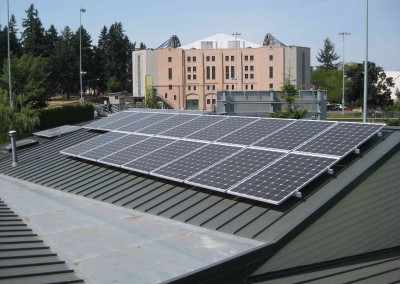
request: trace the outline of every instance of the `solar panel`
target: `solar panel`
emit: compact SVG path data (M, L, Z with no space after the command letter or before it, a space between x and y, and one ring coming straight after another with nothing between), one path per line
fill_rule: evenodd
M220 191L226 191L231 187L270 163L284 155L284 153L252 149L246 149L211 167L197 175L184 181L188 183Z
M341 156L345 155L357 147L378 132L378 131L385 126L381 124L371 124L349 123L338 123L327 131L295 150L298 151L316 153L331 155Z
M140 123L143 119L156 115L155 113L134 113L131 115L126 117L98 127L97 129L106 130L112 131L127 125L134 123Z
M113 131L65 149L61 153L127 169L231 194L274 204L279 204L297 192L379 131L385 125L318 121L220 116L210 116L173 112L165 113L157 111L140 110L135 112L128 111L88 125L93 128Z
M138 135L131 134L133 135L128 135L96 148L79 155L80 158L84 158L90 160L96 161L116 152L133 145L144 140L149 138L148 136Z
M62 154L64 154L72 156L77 156L82 154L95 148L111 142L124 136L126 136L126 134L113 132L109 132L102 135L97 136L93 138L80 143L68 148L61 151Z
M121 151L116 152L106 157L99 160L99 162L119 167L129 162L147 154L167 145L176 141L173 139L156 137L152 137L127 148Z
M194 139L209 141L214 141L236 130L238 130L242 127L256 121L258 118L235 117L229 117L221 121L205 128L195 133L188 136L187 138Z
M147 127L139 130L136 132L140 133L151 134L156 135L160 133L165 131L182 124L199 117L199 115L192 115L186 114L184 115L177 115L160 122Z
M275 204L279 204L292 195L307 184L312 180L327 170L336 160L331 158L292 154L287 155L249 178L229 189L228 193L230 193L249 198Z
M157 109L139 108L132 108L126 111L148 112L159 112L166 113L185 114L195 114L204 115L208 113L208 111L202 110L191 110L183 109L185 110L177 109Z
M133 112L118 112L118 113L96 120L95 121L90 123L83 126L83 128L90 129L96 129L105 125L133 115L136 114Z
M149 154L124 165L123 168L129 169L146 173L151 171L175 160L182 156L202 147L207 144L197 142L180 140L160 149Z
M175 116L175 114L166 114L158 113L153 115L152 115L131 123L127 125L117 128L118 131L123 131L132 133L151 125L152 125L167 119L171 117ZM144 115L147 113L139 113Z
M182 181L192 176L205 169L239 151L244 148L213 144L208 144L208 145L177 160L150 173L157 176L169 178L175 180Z
M335 122L317 121L312 121L300 120L291 124L277 132L270 135L258 142L253 145L255 146L269 148L273 148L287 150L291 150L297 147L311 138L316 135L327 129L335 124Z
M217 142L236 144L245 145L250 145L262 138L286 126L287 125L295 122L295 120L279 119L273 119L263 118L232 133L222 138L217 140Z
M50 129L45 130L33 133L33 135L41 137L51 138L63 135L64 134L73 132L78 130L82 128L79 126L64 125L64 126L57 127Z
M216 116L199 116L199 117L181 125L161 133L161 135L165 136L181 138L185 137L195 132L213 124L224 119L226 119L226 117Z

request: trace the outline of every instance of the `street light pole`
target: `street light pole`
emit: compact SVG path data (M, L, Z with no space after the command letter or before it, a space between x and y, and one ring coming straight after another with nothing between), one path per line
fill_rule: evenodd
M367 104L368 84L368 0L366 0L366 38L365 53L365 57L364 76L364 91L363 110L363 123L366 123L367 121Z
M344 40L346 35L350 35L352 33L346 32L341 32L338 34L343 36L343 45L342 62L343 71L342 94L342 115L344 115L345 97L345 82L344 84L345 76L345 62L344 55L345 57Z
M237 87L238 83L237 81L238 77L237 70L237 60L238 62L237 53L237 36L239 36L242 34L238 32L235 32L231 34L234 36L235 36L235 77L234 77L236 81L236 85L235 89L237 92Z
M7 0L7 17L8 21L7 30L7 37L8 55L8 74L9 92L9 104L11 109L13 109L14 104L13 103L12 93L11 74L11 64L10 45L10 27L9 8L9 0Z
M79 50L80 54L80 102L82 105L84 100L83 95L83 91L82 74L83 76L82 67L82 30L81 17L82 13L84 13L87 11L83 8L80 8L80 24L79 28L80 34L80 46Z

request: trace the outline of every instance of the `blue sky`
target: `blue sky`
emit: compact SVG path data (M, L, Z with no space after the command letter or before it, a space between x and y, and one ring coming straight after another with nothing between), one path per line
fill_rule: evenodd
M206 0L195 2L179 0L159 1L101 0L10 0L10 14L15 14L19 27L26 16L25 11L33 2L46 29L53 23L59 32L67 25L74 31L79 27L79 6L88 10L82 16L82 23L91 35L95 44L102 26L109 26L115 22L121 22L130 40L138 43L143 42L149 47L154 48L160 45L172 35L178 35L182 45L220 32L226 33L241 32L242 38L261 44L266 33L270 33L286 45L311 47L311 65L319 65L315 58L326 37L336 44L336 53L342 56L342 37L337 33L344 31L352 33L345 40L345 61L360 62L365 59L365 44L366 0L250 0L246 1L230 0L215 1ZM386 70L400 70L400 30L399 26L400 0L369 0L369 59ZM6 25L6 0L1 0L0 5L0 24Z

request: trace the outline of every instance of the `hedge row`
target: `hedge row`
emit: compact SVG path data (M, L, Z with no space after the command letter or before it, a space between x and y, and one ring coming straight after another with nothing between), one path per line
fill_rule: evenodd
M40 125L38 126L38 130L46 129L68 124L73 124L93 119L94 115L94 109L93 105L85 104L83 105L77 104L73 105L66 105L58 107L48 108L39 110Z

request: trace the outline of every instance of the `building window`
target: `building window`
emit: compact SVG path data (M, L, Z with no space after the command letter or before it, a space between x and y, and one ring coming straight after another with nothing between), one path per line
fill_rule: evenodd
M273 55L270 55L269 58L270 61L274 60L273 59Z
M210 56L206 56L206 61L210 61Z
M245 79L248 79L248 74L246 73L245 75Z
M192 78L190 74L188 76L188 80L191 80Z
M212 56L211 59L213 61L215 61L215 56Z
M196 86L193 86L193 90L196 90Z
M254 56L252 55L250 55L250 61L253 61L254 60Z
M196 56L193 56L192 61L195 62L196 62Z
M248 71L248 66L245 66L245 71Z
M254 74L250 74L250 79L254 79Z
M211 101L210 100L209 98L208 100L207 98L206 103L209 105Z
M273 83L270 83L269 86L270 89L273 89Z
M254 66L250 66L250 71L254 71Z
M210 66L207 66L206 69L206 79L209 80L210 80L211 76L211 72L210 68L211 70Z
M164 95L165 98L168 98L168 94L166 92Z
M226 90L229 90L229 85L226 85Z
M172 80L172 68L168 68L168 79L171 80Z
M193 76L193 80L196 80L197 79L197 75L194 74Z
M229 56L225 56L225 61L229 61Z
M193 72L196 72L197 70L196 66L193 67Z
M188 86L188 90L190 91L191 90L191 86Z
M210 90L210 86L208 84L207 89L208 90Z
M253 90L253 85L250 85L251 90Z
M212 104L215 105L216 103L216 99L212 99Z
M244 57L246 62L247 60L248 62L248 55L246 55Z
M235 77L235 66L231 66L231 78L234 79Z
M216 67L214 66L212 66L212 75L211 77L214 81L216 78Z
M232 90L234 90L234 85L231 85Z
M169 90L172 90L172 85L169 85Z
M189 55L187 58L187 62L191 62L191 57Z
M168 57L168 62L172 62L172 57Z
M212 89L215 90L215 85L212 85Z
M176 95L174 95L174 100L176 100Z
M119 96L115 96L114 99L118 100L119 98Z
M273 66L270 66L269 69L269 78L271 78L272 80L273 76Z
M234 56L231 56L231 61L234 61Z
M190 72L191 72L191 67L189 67L191 66L187 67L187 71Z
M229 66L225 66L225 75L226 79L229 79Z
M246 84L245 86L245 90L248 90L248 85Z

